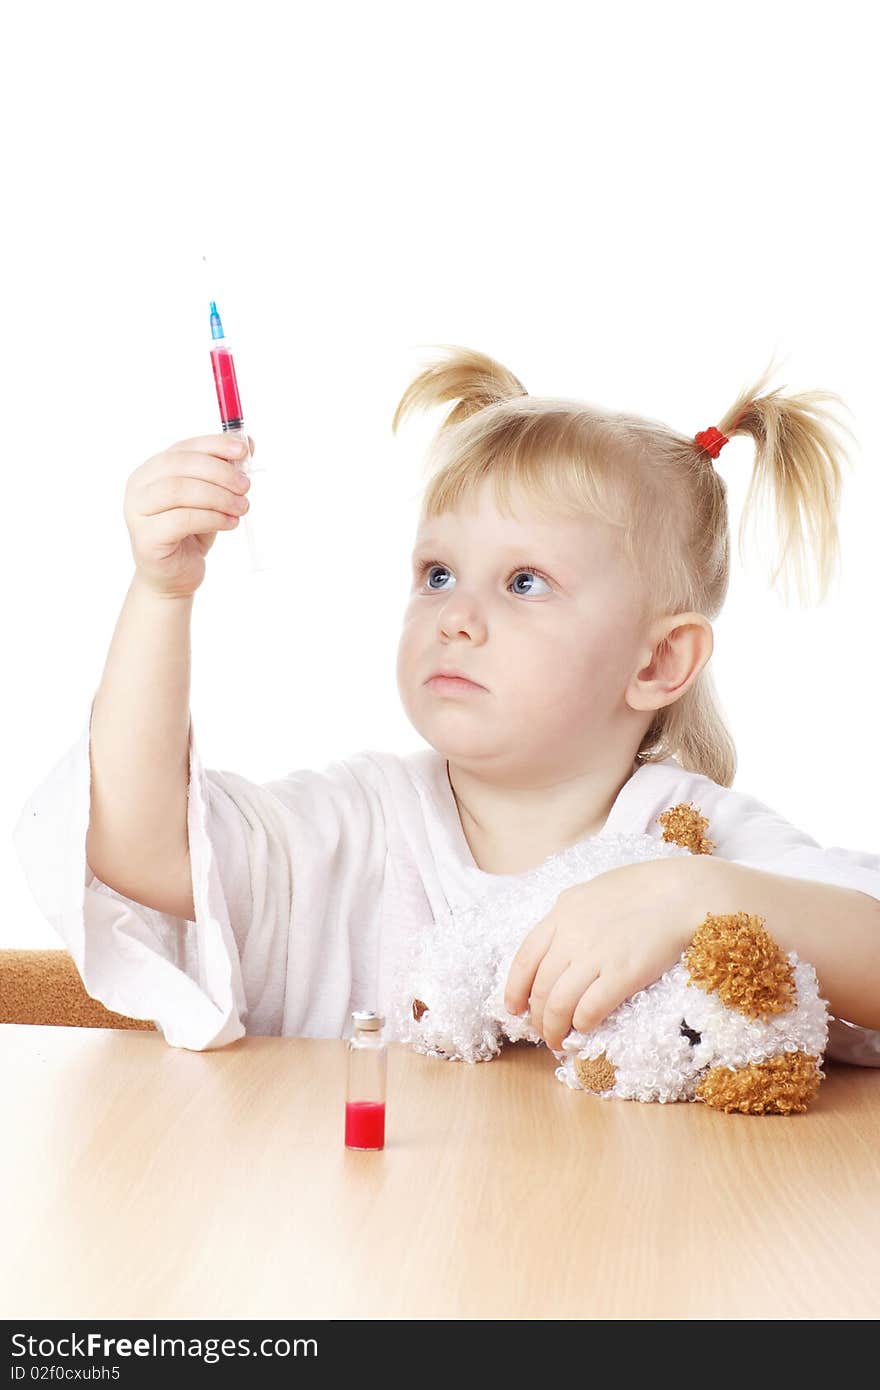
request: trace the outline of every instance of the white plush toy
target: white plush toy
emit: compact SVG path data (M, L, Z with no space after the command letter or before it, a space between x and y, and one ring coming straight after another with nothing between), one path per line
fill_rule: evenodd
M571 1088L640 1101L698 1100L727 1111L788 1114L805 1111L825 1074L820 1070L828 1036L827 1001L820 998L815 970L792 952L786 956L765 929L763 918L741 912L724 916L707 914L678 963L657 981L625 1001L589 1034L572 1030L557 1053L556 1077ZM502 999L512 960L525 935L552 909L561 891L624 864L711 850L705 818L691 805L680 804L659 816L665 838L642 834L597 836L563 852L476 902L451 910L447 918L414 931L398 967L391 1022L393 1036L430 1056L473 1062L493 1059L507 1039L545 1045L526 1014L520 1018L507 1012Z

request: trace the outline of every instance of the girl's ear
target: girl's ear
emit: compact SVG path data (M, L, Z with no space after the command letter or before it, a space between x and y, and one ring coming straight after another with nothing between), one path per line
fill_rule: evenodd
M693 684L711 657L714 647L713 627L702 614L689 611L664 620L655 631L654 645L632 677L626 692L626 699L631 708L639 710L655 710L672 703L683 695Z

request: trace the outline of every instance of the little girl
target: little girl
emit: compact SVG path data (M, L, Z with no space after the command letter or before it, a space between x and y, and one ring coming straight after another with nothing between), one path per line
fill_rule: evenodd
M567 851L602 831L662 835L658 814L683 801L708 819L717 868L776 894L773 935L815 966L833 1018L828 1056L880 1066L880 855L820 845L732 783L737 762L707 665L730 574L726 486L714 464L730 437L748 436L755 447L755 485L772 492L783 537L781 565L804 575L802 517L810 524L823 595L836 560L841 458L820 406L829 393L762 394L770 370L713 427L688 437L658 422L567 399L530 397L516 377L486 355L453 347L414 378L397 407L393 429L410 410L455 401L433 444L398 660L398 684L407 716L428 746L408 754L368 751L261 785L202 765L189 716L190 623L193 598L217 531L234 527L246 507L247 475L233 467L235 440L222 435L187 439L145 462L129 479L124 504L136 569L82 734L24 806L13 835L33 895L71 953L88 993L116 1013L154 1021L170 1045L200 1050L226 1045L246 1033L345 1037L354 1008L394 1014L393 985L404 944L421 922L425 928L515 880L553 871ZM529 1006L552 1046L573 1026L585 1027L677 961L681 946L661 936L661 895L629 892L638 881L604 874L590 884L610 920L593 920L589 945L562 958L538 923L507 990L513 1012ZM603 947L626 927L629 964L609 980ZM740 895L739 906L759 912L758 900ZM706 912L695 898L691 931Z

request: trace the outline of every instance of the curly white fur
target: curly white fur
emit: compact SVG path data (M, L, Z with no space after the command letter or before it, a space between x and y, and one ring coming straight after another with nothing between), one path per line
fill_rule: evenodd
M474 1063L496 1057L505 1040L544 1044L526 1012L521 1018L508 1013L502 999L512 960L525 935L551 910L562 891L624 864L689 854L686 848L645 834L597 835L550 858L536 869L489 889L479 901L450 910L446 918L426 926L416 925L399 960L389 1020L389 1034L431 1056ZM577 1059L605 1056L615 1067L615 1085L601 1095L661 1101L692 1099L701 1074L710 1066L726 1065L732 1069L798 1048L820 1056L826 1047L828 1015L813 968L789 954L795 973L798 1008L765 1021L746 1018L691 983L682 962L625 1002L588 1034L573 1030L563 1042L555 1077L574 1089L583 1089L574 1065ZM418 1021L412 1012L415 999L429 1006Z
M827 1044L828 1018L824 1000L818 996L818 982L814 968L791 952L787 958L794 968L797 1008L763 1019L753 1019L725 1006L717 995L692 985L686 967L681 962L646 989L621 1004L597 1029L585 1034L573 1030L562 1043L562 1064L556 1068L556 1077L574 1089L584 1089L574 1066L577 1059L605 1057L615 1068L615 1084L600 1095L648 1101L693 1100L700 1078L710 1067L725 1066L732 1070L776 1056L785 1051L802 1051L821 1058Z

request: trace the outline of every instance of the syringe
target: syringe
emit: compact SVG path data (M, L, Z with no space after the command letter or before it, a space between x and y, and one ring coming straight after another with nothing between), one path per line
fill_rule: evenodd
M259 543L262 523L255 528L252 516L255 490L259 507L261 489L254 483L254 474L266 471L260 464L255 465L252 458L241 403L232 352L225 337L221 319L214 300L210 304L212 340L214 344L210 353L223 431L236 436L242 440L247 451L247 456L236 464L252 479L247 494L250 507L243 518L249 546L252 570L268 570L270 566L265 546Z

